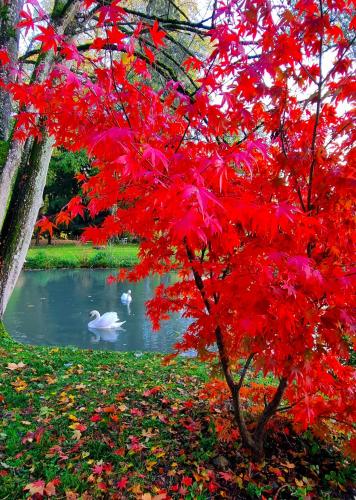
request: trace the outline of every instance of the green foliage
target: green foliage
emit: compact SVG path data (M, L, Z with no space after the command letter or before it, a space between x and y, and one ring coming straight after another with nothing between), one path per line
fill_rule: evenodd
M62 150L56 150L52 156L50 163L44 195L45 201L45 212L50 215L59 212L70 200L74 196L78 194L79 188L77 181L74 177L77 173L86 169L89 164L88 158L84 152L79 152L75 153Z

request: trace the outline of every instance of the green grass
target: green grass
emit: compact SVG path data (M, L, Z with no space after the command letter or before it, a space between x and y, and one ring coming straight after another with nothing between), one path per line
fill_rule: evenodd
M344 498L353 475L349 461L309 436L303 440L291 432L283 442L280 433L274 435L265 462L251 468L248 453L240 448L238 438L225 443L218 438L215 424L221 416L221 409L209 408L209 403L199 395L208 377L207 367L195 359L178 358L164 367L161 355L88 351L71 348L60 349L20 345L11 339L0 325L0 499L43 498L38 494L31 497L29 488L56 488L56 498L85 499L91 498L166 499L261 498L304 498L311 492L314 498Z
M137 258L138 246L130 244L124 245L110 245L103 249L95 249L89 245L64 244L60 245L33 247L30 248L26 258L25 268L30 269L76 268L100 268L131 267L137 263Z

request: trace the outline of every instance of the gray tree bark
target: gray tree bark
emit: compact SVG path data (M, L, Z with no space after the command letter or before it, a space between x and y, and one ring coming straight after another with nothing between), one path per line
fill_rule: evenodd
M30 157L26 166L17 177L13 190L12 200L8 209L1 234L0 247L0 260L1 264L0 279L0 319L3 315L9 299L14 288L23 265L31 239L38 212L42 204L42 196L46 181L48 166L52 152L53 138L47 136L44 126L41 131L44 135L41 141L35 141L31 149Z
M16 64L18 54L19 38L19 34L15 27L19 20L19 14L23 5L23 0L0 0L0 49L5 49L9 56L12 64ZM9 137L11 122L10 122L12 110L11 99L9 95L4 89L0 88L0 140L6 141ZM0 79L6 83L8 83L13 77L8 65L4 66L0 65Z
M55 140L47 135L45 118L40 118L39 124L42 136L42 140L30 140L23 144L12 141L8 158L0 178L1 209L0 216L0 321L3 316L8 302L16 283L27 253L37 216L42 203L42 198L54 141ZM71 35L75 26L75 16L79 12L80 0L74 0L66 3L62 15L58 10L57 1L54 8L53 23L58 34ZM44 57L39 55L39 63L35 69L33 78L42 82L49 74L55 62L55 55L49 51Z

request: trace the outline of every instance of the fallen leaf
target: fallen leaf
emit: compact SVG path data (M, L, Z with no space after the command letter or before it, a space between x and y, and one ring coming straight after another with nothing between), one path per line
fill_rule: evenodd
M24 491L30 491L28 492L32 495L38 494L42 495L44 494L45 486L45 481L41 480L40 480L27 484L24 488L23 487Z
M22 362L22 361L17 364L15 363L8 363L7 368L8 370L12 371L19 370L25 367L27 365Z

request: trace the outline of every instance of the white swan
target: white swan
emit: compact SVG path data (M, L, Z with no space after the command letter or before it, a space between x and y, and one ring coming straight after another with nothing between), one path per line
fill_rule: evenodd
M121 302L125 304L129 304L132 300L131 290L127 290L129 291L126 293L122 293L121 298Z
M95 310L90 312L90 317L94 319L88 323L88 328L104 329L108 329L119 328L127 321L120 322L118 316L116 312L110 312L104 313L101 317L99 312Z

